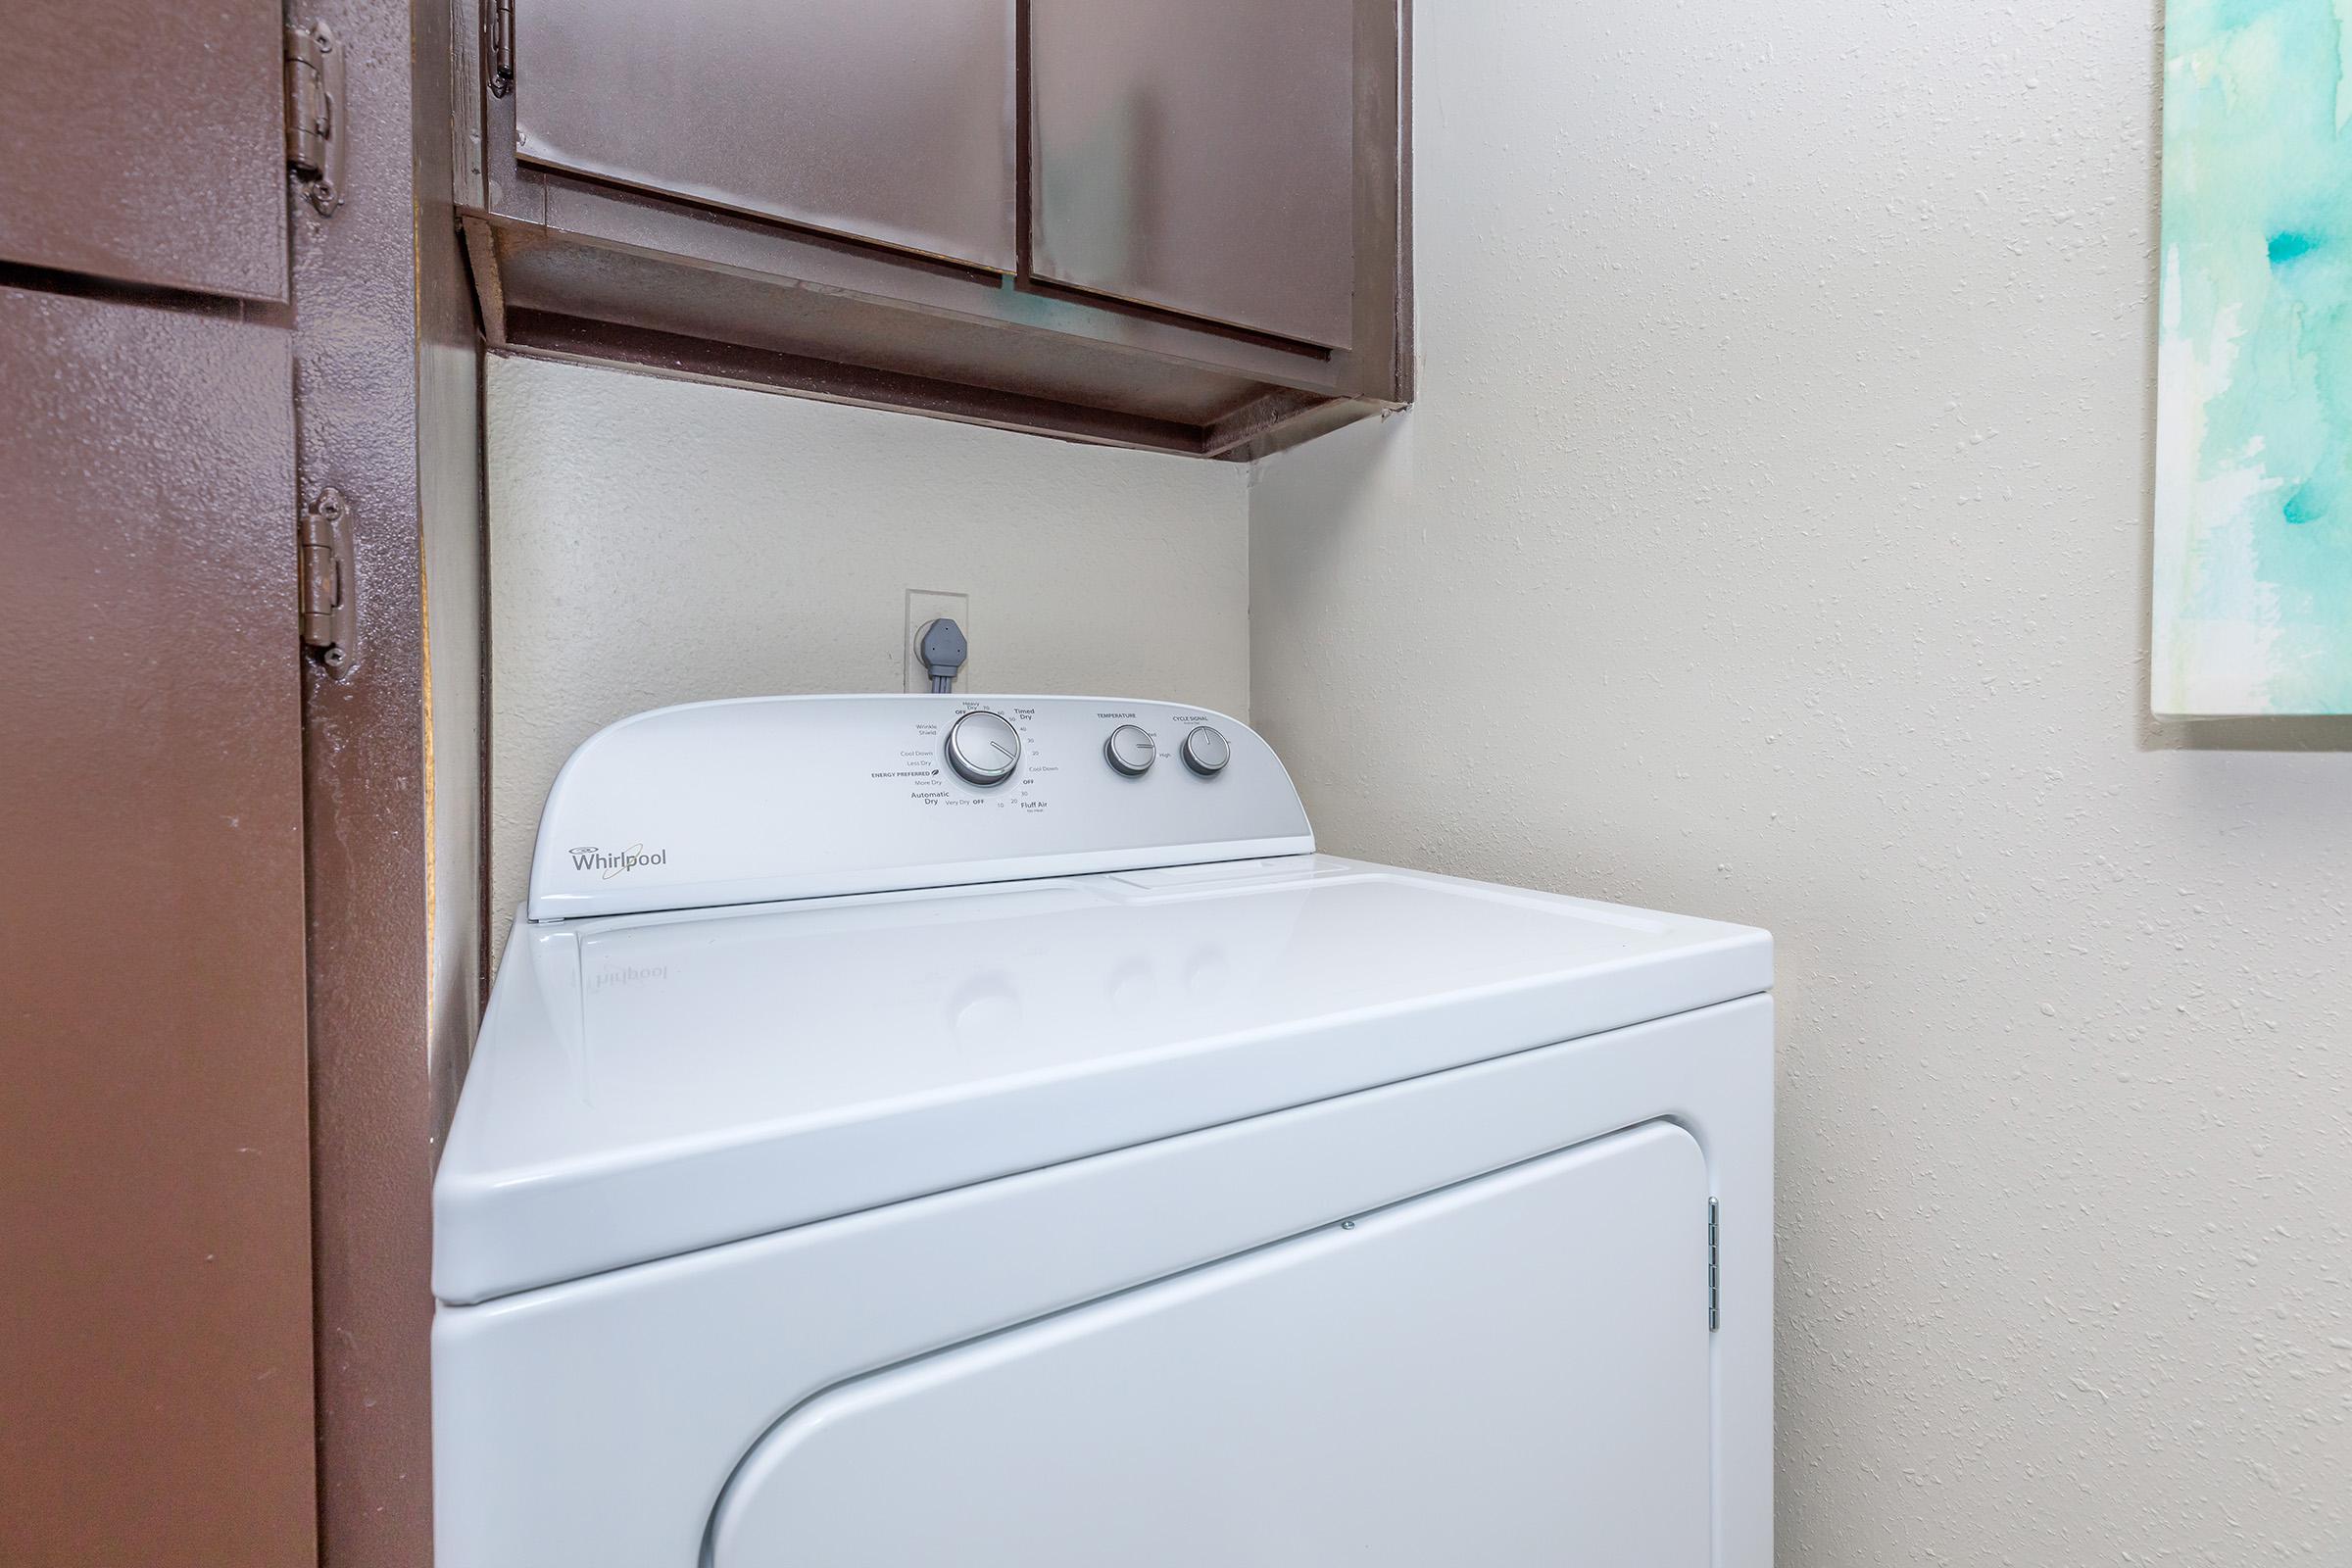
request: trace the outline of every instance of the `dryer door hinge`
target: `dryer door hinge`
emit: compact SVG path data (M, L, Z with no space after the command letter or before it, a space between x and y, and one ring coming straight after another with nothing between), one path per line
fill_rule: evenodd
M331 217L341 203L347 135L345 131L346 86L345 52L329 25L321 22L311 26L287 25L284 36L286 160L297 178L306 185L309 202L321 217Z
M1711 1197L1708 1206L1707 1235L1707 1312L1709 1333L1717 1332L1720 1327L1720 1251L1719 1201Z
M514 74L514 0L488 0L487 9L489 60L488 87L493 96L504 97L512 90Z
M329 673L339 675L349 668L356 642L356 595L348 506L337 489L323 489L302 514L299 530L298 621L302 644L315 652Z

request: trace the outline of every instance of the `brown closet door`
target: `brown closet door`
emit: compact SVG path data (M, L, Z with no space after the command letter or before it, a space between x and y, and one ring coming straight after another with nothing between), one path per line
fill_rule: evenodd
M299 651L295 637L294 454L288 335L230 307L180 309L0 287L0 776L7 870L0 891L0 1562L12 1568L297 1568L316 1559Z
M282 66L284 17L279 0L9 0L0 54L0 260L128 282L272 301L285 299L287 259Z

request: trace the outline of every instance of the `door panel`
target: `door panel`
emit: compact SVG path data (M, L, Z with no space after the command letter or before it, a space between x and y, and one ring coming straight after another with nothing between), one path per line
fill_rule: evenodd
M270 301L285 299L287 256L281 6L272 0L30 0L8 7L6 47L0 49L0 260L137 283Z
M1461 1561L1487 1568L1705 1568L1711 1544L1704 1159L1687 1132L1654 1123L845 1385L795 1409L752 1451L723 1494L710 1533L714 1568L907 1568L953 1562L974 1568L1161 1568L1339 1563L1396 1568Z
M656 7L637 0L527 0L515 6L515 151L520 159L1007 272L1016 266L1013 0L691 0Z
M1351 338L1353 249L1354 0L1192 0L1184 5L1107 4L1101 0L1034 0L1031 25L1036 220L1032 269L1042 279L1316 344L1347 348Z
M9 1315L0 1328L0 1561L21 1568L210 1563L294 1568L315 1558L299 666L293 632L293 438L289 349L284 331L218 315L0 289L0 512L9 519L11 560L0 577L0 819L8 824L10 883L0 915L9 978L0 1009L0 1261Z

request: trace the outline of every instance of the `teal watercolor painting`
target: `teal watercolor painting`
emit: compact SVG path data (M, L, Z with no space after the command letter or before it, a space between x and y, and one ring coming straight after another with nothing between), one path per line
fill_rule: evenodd
M2171 0L2166 13L2152 707L2163 715L2352 713L2352 0Z

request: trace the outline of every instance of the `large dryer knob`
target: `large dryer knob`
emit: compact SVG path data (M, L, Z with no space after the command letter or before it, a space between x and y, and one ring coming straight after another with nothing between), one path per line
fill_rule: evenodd
M955 721L949 733L946 746L947 759L956 774L973 784L985 787L1003 783L1017 770L1022 753L1019 733L1005 717L989 710L969 711Z

